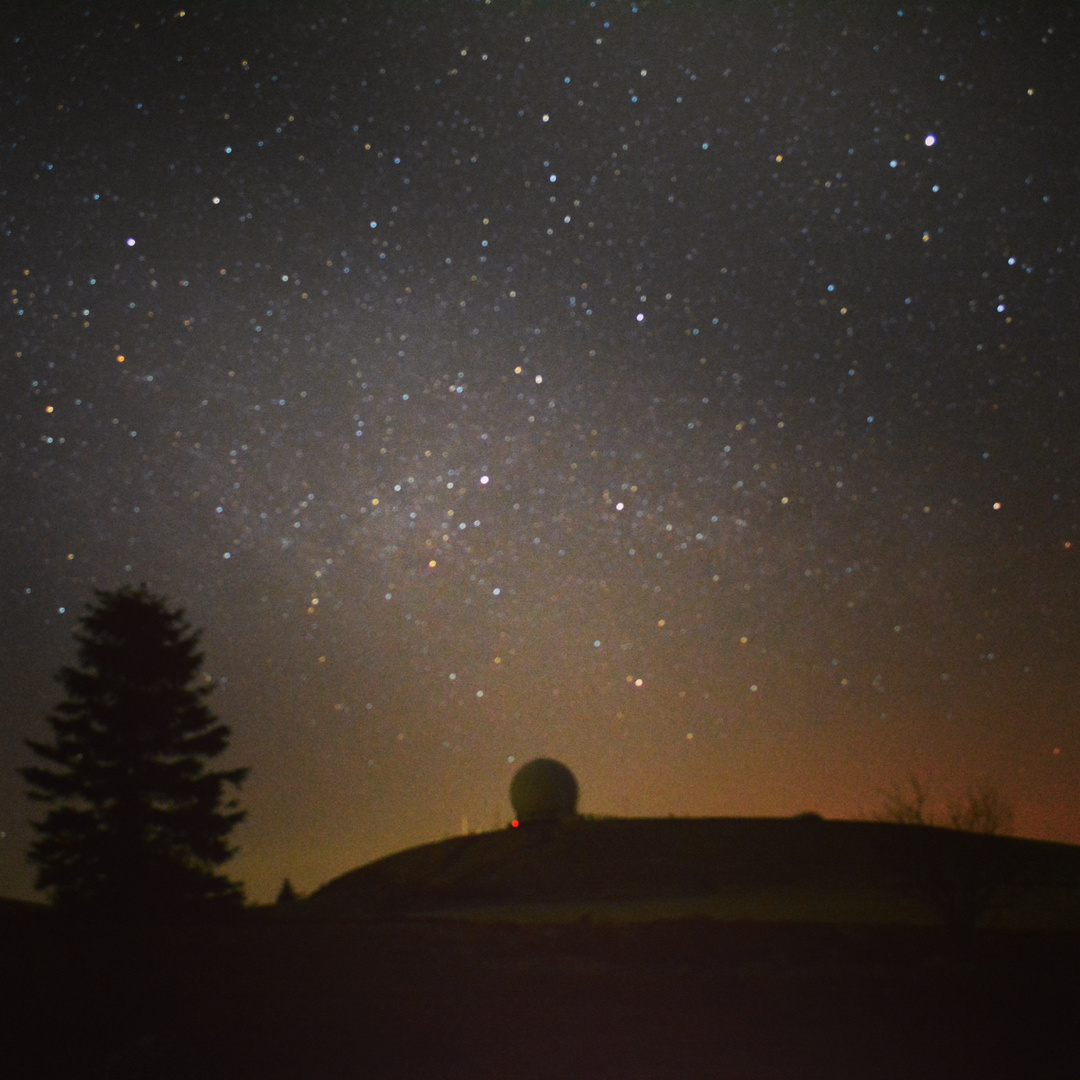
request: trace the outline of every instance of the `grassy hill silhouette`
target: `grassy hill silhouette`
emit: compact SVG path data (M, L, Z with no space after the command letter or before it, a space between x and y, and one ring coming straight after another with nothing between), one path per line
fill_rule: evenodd
M90 924L32 905L0 905L0 949L13 999L5 1016L5 1065L10 1076L85 1076L98 1080L170 1077L180 1080L290 1080L298 1076L578 1077L625 1080L723 1076L731 1080L777 1077L895 1080L1077 1075L1080 923L1075 916L1080 848L922 827L802 818L791 819L569 819L444 840L397 853L337 877L305 900L198 923ZM932 909L933 890L959 901L1004 897L1015 922L957 936ZM1047 917L1049 898L1057 898L1057 923Z
M328 917L409 913L500 911L505 916L561 906L567 913L619 914L642 918L694 913L725 917L848 922L976 921L1004 901L1026 920L1069 921L1070 904L1078 909L1076 889L1080 881L1080 848L1010 837L983 836L942 828L859 821L829 821L808 813L794 818L572 818L447 839L399 852L342 875L317 890L304 905L308 912Z

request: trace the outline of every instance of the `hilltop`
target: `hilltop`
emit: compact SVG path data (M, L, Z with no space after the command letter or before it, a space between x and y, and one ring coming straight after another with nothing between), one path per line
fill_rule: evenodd
M512 917L602 914L644 919L690 914L793 921L890 922L977 920L1004 900L1026 920L1078 921L1076 890L1080 880L1080 847L1029 840L976 835L941 828L858 821L828 821L809 813L795 818L571 818L446 839L403 851L348 872L318 889L304 905L310 913L328 917L420 913L449 913ZM951 916L941 909L952 903Z

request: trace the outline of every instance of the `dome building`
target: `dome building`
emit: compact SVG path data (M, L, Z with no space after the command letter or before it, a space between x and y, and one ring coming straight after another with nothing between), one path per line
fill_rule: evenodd
M546 758L537 758L522 766L515 775L510 786L510 797L517 821L524 824L542 821L555 821L576 816L579 791L577 781L570 769L559 761Z

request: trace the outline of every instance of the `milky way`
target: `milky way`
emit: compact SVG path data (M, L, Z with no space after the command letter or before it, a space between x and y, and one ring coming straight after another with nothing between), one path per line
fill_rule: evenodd
M0 53L2 351L0 360L4 761L24 765L58 691L50 676L72 657L71 633L93 589L145 582L201 626L216 712L233 727L232 761L252 766L234 871L263 900L288 876L302 890L401 846L507 821L507 783L520 762L542 753L572 765L587 813L867 815L890 783L918 774L943 805L970 783L990 781L1014 802L1019 833L1080 843L1078 358L1079 21L1070 4L857 5L462 3L234 5L48 9L5 25ZM9 769L0 800L0 893L31 895L25 791Z

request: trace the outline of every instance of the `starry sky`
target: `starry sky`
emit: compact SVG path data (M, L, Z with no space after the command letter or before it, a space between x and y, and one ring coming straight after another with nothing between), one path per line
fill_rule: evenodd
M1078 288L1080 16L1069 3L545 2L320 3L37 5L6 21L0 39L0 268L5 306L0 321L0 672L6 691L0 735L0 895L32 896L26 787L14 773L60 692L52 675L75 656L71 634L94 589L144 582L200 627L216 713L234 729L227 764L251 766L232 874L267 901L287 875L300 891L400 847L507 822L509 778L531 756L557 756L576 771L587 813L864 816L882 804L880 790L915 773L944 805L973 782L992 782L1015 804L1018 834L1080 843L1080 292Z

